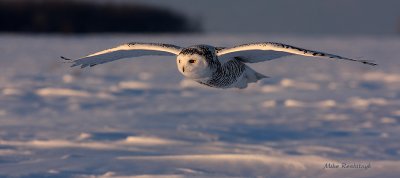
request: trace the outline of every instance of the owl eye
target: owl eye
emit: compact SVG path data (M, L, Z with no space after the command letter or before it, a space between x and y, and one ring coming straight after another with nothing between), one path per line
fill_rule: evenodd
M195 63L197 61L192 59L187 62L191 63Z

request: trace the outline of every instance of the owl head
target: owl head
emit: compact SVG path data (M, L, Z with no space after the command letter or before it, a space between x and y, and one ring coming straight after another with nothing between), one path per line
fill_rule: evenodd
M203 45L196 45L198 46L194 46L183 49L177 57L177 66L179 71L186 77L193 79L197 79L204 78L212 76L210 75L217 69L213 66L217 61L215 53L215 48L211 46Z

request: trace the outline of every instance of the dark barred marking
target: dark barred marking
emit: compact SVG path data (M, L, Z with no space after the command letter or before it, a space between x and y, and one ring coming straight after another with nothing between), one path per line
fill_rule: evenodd
M222 50L226 48L227 47L215 47L215 49L217 53Z
M179 55L181 54L188 55L199 54L197 55L203 56L210 65L213 65L213 63L215 63L214 59L215 57L215 52L210 50L209 47L208 47L204 45L199 45L197 46L186 48L181 51ZM210 66L212 67L214 66Z
M241 45L238 47L253 46L251 45L267 46L278 47L287 49L291 49L299 51L304 53L305 54L312 54L314 56L326 56L322 52L314 51L301 48L293 46L280 43L274 42L266 42L262 43L252 43Z
M217 69L212 75L210 79L206 81L197 81L200 83L211 87L220 88L226 88L235 83L240 76L242 75L245 70L245 64L236 59L233 59L221 66L220 62L219 65L216 69Z
M378 65L375 63L363 60L358 60L344 57L327 53L310 50L304 49L297 47L280 43L272 42L264 42L262 43L253 43L245 44L237 46L235 47L243 47L256 45L257 46L265 47L269 46L283 48L296 50L305 54L311 54L312 56L316 56L327 57L333 59L339 59L352 61L359 62L365 64L367 64L373 66Z
M127 47L132 47L138 44L141 45L157 46L163 47L166 48L171 48L180 49L180 47L173 45L169 44L157 43L143 43L135 42L132 42L125 44L129 46Z
M64 57L65 56L60 56L61 59L68 61L72 60L72 59Z

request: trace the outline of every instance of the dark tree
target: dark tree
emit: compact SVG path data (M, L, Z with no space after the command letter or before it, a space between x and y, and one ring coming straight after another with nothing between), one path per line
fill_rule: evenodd
M181 15L166 9L152 7L143 5L131 4L112 4L114 3L103 4L86 2L64 1L6 1L8 2L0 1L0 31L7 32L28 32L51 33L78 33L101 32L130 32L151 33L174 32L191 32L200 30L190 23L188 19Z

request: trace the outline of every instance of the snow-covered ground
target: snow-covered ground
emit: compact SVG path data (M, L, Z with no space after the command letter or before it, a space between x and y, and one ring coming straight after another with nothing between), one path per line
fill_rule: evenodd
M39 36L2 34L0 38L0 177L172 177L400 177L400 37L360 37L274 36L252 35L240 36L218 35L163 35L157 36L135 35ZM59 59L60 54L74 58L130 41L145 42L163 42L185 46L204 43L219 46L230 46L246 42L275 41L360 59L374 59L379 65L375 67L344 61L334 61L296 56L250 65L258 71L271 77L242 90L236 89L223 90L203 87L184 79L176 68L175 59L170 57L149 57L121 60L87 69L71 68ZM368 169L342 168L342 163L372 165ZM340 168L324 168L326 164L338 164Z

